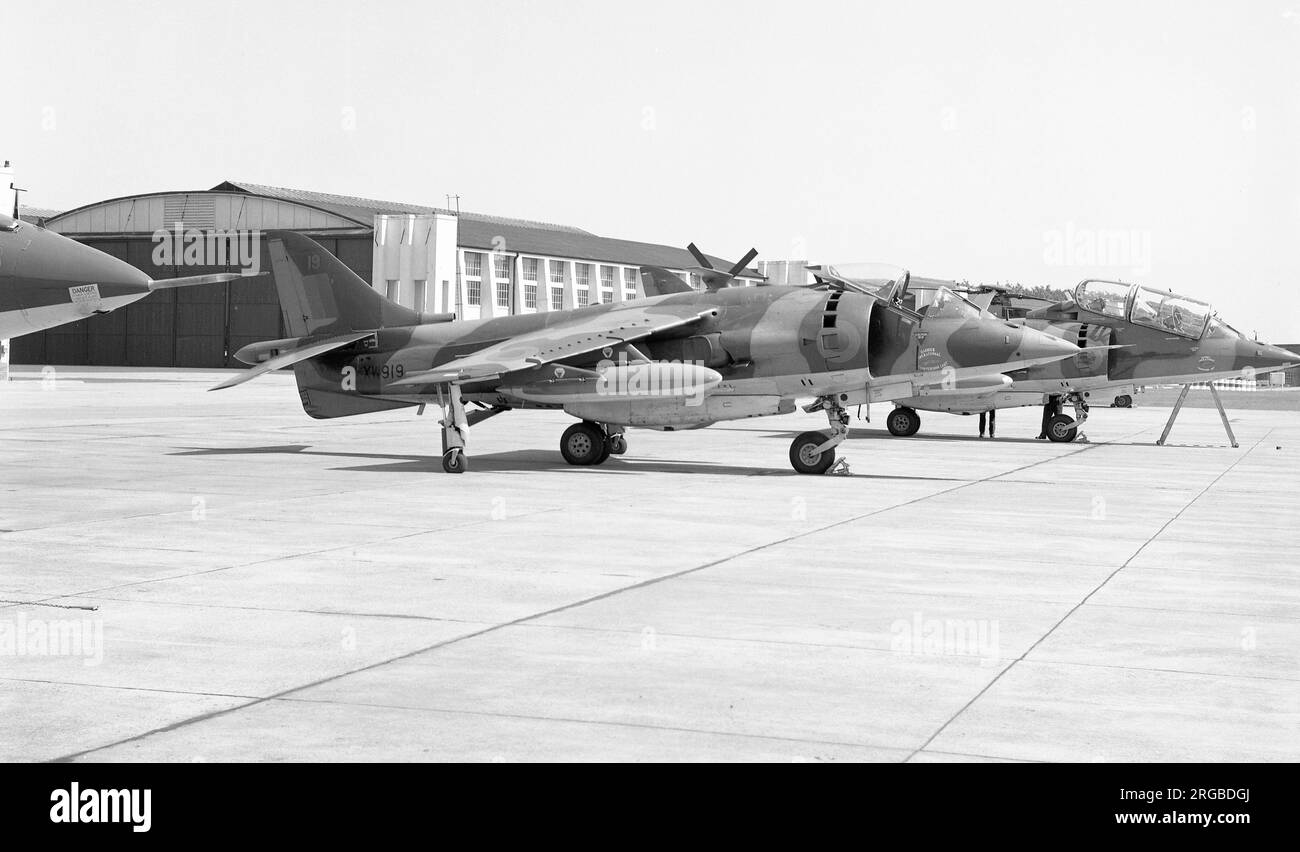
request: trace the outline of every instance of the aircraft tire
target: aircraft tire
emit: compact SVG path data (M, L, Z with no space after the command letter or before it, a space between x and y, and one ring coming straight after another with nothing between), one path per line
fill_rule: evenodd
M467 468L467 458L461 448L453 448L446 451L442 457L442 465L445 473L458 474L464 473Z
M919 431L920 425L920 417L914 409L899 406L895 408L887 417L886 424L889 431L892 435L900 437L911 437Z
M1074 419L1068 415L1058 414L1049 419L1047 433L1049 440L1053 442L1068 443L1074 441L1078 433L1078 428L1070 425Z
M570 465L584 466L598 465L608 458L609 450L605 434L597 425L586 421L571 425L563 434L560 442L561 454Z
M626 453L628 449L626 437L622 434L616 434L609 437L608 441L609 453L613 455L622 455Z
M1133 403L1132 396L1125 394L1114 397L1114 407L1121 408L1131 408Z
M813 455L812 450L829 439L829 435L823 432L811 431L800 434L792 443L789 454L791 465L798 473L815 475L824 474L836 462L834 449Z

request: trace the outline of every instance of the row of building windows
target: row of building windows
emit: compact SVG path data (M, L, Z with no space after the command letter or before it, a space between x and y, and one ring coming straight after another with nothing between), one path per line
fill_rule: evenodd
M594 298L595 303L610 303L614 301L614 292L621 268L625 300L637 298L638 268L598 264L599 289ZM510 292L513 282L514 256L497 254L493 256L493 289L496 306L509 309L510 305ZM463 273L468 304L481 306L483 297L483 253L465 251ZM521 267L524 309L537 309L537 304L541 258L523 257ZM562 310L568 262L548 259L549 302L552 310ZM593 303L591 279L593 263L574 263L574 278L578 307L586 307Z
M615 287L622 286L624 301L637 298L638 268L632 267L574 262L574 282L578 307L614 302ZM483 304L485 283L492 289L488 295L498 309L510 310L514 268L514 255L494 254L492 258L492 281L484 282L484 253L467 251L463 253L464 294L469 305L479 306ZM547 264L546 297L551 310L563 310L568 261L521 257L523 310L537 310L543 263ZM426 311L427 289L425 280L415 280L414 306L417 311ZM389 279L387 283L387 297L400 302L400 281ZM680 276L696 289L702 289L703 284L698 273ZM598 287L592 288L592 266L597 267ZM458 292L455 298L458 306L460 297Z

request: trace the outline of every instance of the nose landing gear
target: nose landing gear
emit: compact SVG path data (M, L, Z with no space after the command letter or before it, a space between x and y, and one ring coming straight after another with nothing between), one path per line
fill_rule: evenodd
M1066 443L1074 441L1078 438L1083 442L1087 442L1087 437L1080 433L1089 416L1089 404L1081 393L1075 392L1064 396L1061 401L1071 403L1075 408L1075 418L1059 413L1052 416L1047 422L1046 433L1049 441Z
M811 431L800 434L791 444L789 455L792 467L801 474L824 474L836 464L834 449L847 438L850 417L835 395L828 395L805 407L807 413L822 410L826 412L830 428L829 433Z
M1076 438L1078 431L1074 418L1064 414L1052 415L1048 422L1047 435L1049 440L1053 442L1071 442Z

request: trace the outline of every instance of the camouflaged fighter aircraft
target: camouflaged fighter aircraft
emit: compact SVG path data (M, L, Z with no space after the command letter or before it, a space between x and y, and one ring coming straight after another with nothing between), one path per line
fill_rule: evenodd
M96 249L19 219L15 209L13 218L0 213L0 340L15 337L109 312L145 297L155 290L234 280L238 275L222 274L155 280L129 264Z
M936 389L899 401L885 422L894 436L912 436L921 426L917 409L957 414L979 413L1002 408L1044 405L1044 416L1041 437L1057 442L1073 442L1088 418L1090 397L1130 399L1138 385L1181 384L1185 387L1159 442L1164 443L1191 384L1227 378L1253 377L1300 364L1300 355L1285 349L1249 339L1218 317L1208 303L1143 286L1087 279L1075 287L1072 299L1043 305L1015 321L1048 334L1078 343L1082 350L1073 359L1006 371L988 387L970 391ZM1209 386L1232 444L1237 445L1214 385ZM986 305L996 294L995 288L986 288L973 299ZM932 294L949 283L924 279ZM1063 402L1074 406L1074 417L1059 412ZM925 290L912 287L922 299Z
M286 325L295 337L245 346L235 357L255 366L212 389L231 387L275 369L293 365L303 407L312 418L330 418L431 403L442 407L443 470L459 474L466 469L465 445L470 426L502 412L530 408L561 409L578 419L561 437L561 454L572 465L597 465L627 450L627 426L669 431L701 428L716 422L794 412L796 398L814 399L804 410L826 414L830 431L802 433L790 445L790 462L799 473L821 474L835 463L835 449L848 435L848 406L913 396L918 388L1060 360L1078 353L1074 343L1001 321L947 290L922 314L897 305L893 292L906 288L907 273L900 270L878 295L850 285L815 290L802 287L721 287L729 273L711 273L709 290L697 291L659 269L646 276L647 299L471 322L418 313L385 299L317 243L296 233L269 231L264 236Z

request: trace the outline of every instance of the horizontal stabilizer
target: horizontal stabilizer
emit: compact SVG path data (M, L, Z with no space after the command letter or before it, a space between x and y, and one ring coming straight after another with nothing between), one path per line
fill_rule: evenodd
M167 279L159 279L150 281L150 291L157 290L178 288L209 284L225 283L243 278L241 274L226 273L201 275Z
M307 360L348 345L370 336L375 332L365 331L332 338L283 353L226 380L209 390L217 390L232 387L254 379L263 374Z

